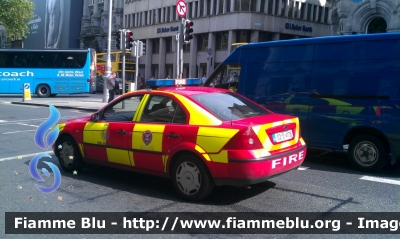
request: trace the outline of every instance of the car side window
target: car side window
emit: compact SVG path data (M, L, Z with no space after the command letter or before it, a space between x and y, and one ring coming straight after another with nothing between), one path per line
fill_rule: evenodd
M132 121L136 111L142 98L143 98L143 95L139 95L141 96L136 96L124 98L105 108L102 118L102 120L109 121Z
M150 98L143 111L142 117L140 118L140 122L148 122L169 123L182 123L180 124L186 123L186 115L184 111L175 100L165 96L154 95L150 97Z

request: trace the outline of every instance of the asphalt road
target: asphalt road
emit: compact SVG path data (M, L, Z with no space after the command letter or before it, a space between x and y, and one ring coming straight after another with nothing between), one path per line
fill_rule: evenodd
M346 160L346 154L334 152L319 156L323 151L309 149L305 162L300 169L274 178L265 183L255 185L250 188L217 187L209 198L201 202L195 203L183 201L176 196L169 180L120 170L90 165L75 175L60 170L62 175L61 185L54 193L44 194L35 187L36 182L30 175L28 165L34 155L46 151L38 147L33 140L36 129L48 116L50 108L35 106L11 105L12 97L0 97L0 179L2 183L0 189L1 200L0 205L2 212L172 212L210 212L369 212L400 212L400 162L393 166L384 168L381 172L374 174L364 173L353 170ZM5 217L2 213L0 217L1 238L132 238L133 235L28 235L5 235ZM174 238L227 238L235 237L258 238L284 238L288 235L199 235L173 235ZM89 114L87 112L70 109L59 109L61 116L60 122L70 118ZM290 235L297 238L323 237L336 238L365 238L366 235ZM134 235L138 238L173 237L160 235ZM59 166L57 158L51 153L52 158L47 160ZM51 172L50 168L41 161L37 168L46 168ZM43 186L51 186L52 175L47 182L39 184ZM368 238L382 238L383 235L368 235ZM392 235L386 238L399 238Z

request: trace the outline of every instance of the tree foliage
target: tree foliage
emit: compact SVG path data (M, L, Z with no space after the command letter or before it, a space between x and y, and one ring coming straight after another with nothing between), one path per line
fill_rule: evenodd
M35 16L33 11L35 7L34 3L28 0L0 0L0 20L6 29L7 35L8 38L13 37L16 39L21 39L25 38L27 33L29 33L28 22Z

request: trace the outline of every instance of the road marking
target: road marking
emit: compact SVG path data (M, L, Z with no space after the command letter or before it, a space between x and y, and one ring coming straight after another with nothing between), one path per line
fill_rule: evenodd
M300 166L300 168L299 166L297 170L305 170L309 168L310 167L306 167Z
M41 153L47 153L49 154L54 152L52 151L47 151L43 152L35 153L30 154L22 155L12 157L4 158L0 159L0 162L3 161L18 159L22 159L22 158L34 156Z
M377 182L390 184L399 185L400 185L400 181L399 180L395 180L382 178L376 177L364 176L359 179L364 180Z
M18 122L35 121L41 121L49 119L47 118L39 118L35 119L19 120L10 121L6 120L0 120L0 122L2 125L9 124L17 124ZM64 119L74 118L81 117L79 116L63 116L59 118L61 119L66 118Z
M38 127L40 126L26 124L22 123L18 123L16 124L27 126Z
M1 134L11 134L24 132L35 131L37 130L35 129L36 130L30 130L20 131L6 132Z

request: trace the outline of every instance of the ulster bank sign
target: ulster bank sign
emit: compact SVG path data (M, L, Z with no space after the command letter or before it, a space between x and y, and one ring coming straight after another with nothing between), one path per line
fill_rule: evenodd
M179 26L173 27L172 25L171 27L157 28L157 33L161 33L174 32L179 31Z

